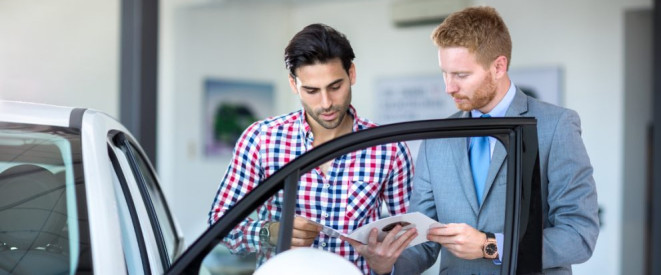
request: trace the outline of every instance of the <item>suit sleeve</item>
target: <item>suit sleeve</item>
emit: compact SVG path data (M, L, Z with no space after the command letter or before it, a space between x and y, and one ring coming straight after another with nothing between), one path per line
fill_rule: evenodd
M435 203L434 202L426 156L426 140L420 146L415 168L415 172L410 204L409 212L419 212L430 217L435 220L438 220ZM430 267L435 263L441 248L439 244L432 242L427 242L406 249L400 256L395 264L395 274L409 275L412 274L419 274ZM426 232L418 232L418 234L426 234Z
M580 120L576 112L569 110L562 113L556 125L551 142L546 173L548 178L548 216L543 233L543 268L551 268L585 262L592 255L599 232L598 207L596 188L592 174L593 170L581 137Z

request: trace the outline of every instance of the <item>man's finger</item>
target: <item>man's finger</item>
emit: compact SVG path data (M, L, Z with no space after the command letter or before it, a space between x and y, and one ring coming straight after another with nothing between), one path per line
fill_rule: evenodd
M440 227L429 228L428 230L428 234L431 234L441 236L453 236L462 233L462 231L460 227L455 224L447 224L446 226Z
M444 245L448 243L452 243L451 240L452 240L452 236L437 235L435 234L429 233L427 234L427 238L430 242L431 241Z
M314 223L301 217L296 217L294 218L294 222L293 227L296 229L307 231L313 231L320 232L322 228L319 224Z
M402 227L400 225L396 225L385 237L382 242L382 243L389 244L393 242L397 238L397 234L401 231Z
M314 239L305 239L293 238L291 244L291 246L302 247L307 247L311 246L314 241Z
M378 241L378 231L376 228L372 228L368 237L368 245L371 246L376 246Z
M366 245L358 241L344 236L340 236L340 239L344 241L349 242L354 248L358 249L360 247Z
M417 236L418 236L417 231L414 227L403 234L397 239L400 243L398 248L396 251L396 255L400 255Z
M393 245L399 248L402 247L406 248L411 241L417 236L417 230L416 228L412 228L407 230L402 234L395 239L397 240L394 240Z
M308 231L296 229L294 229L292 233L292 237L294 238L307 239L312 239L316 238L319 234L319 231Z

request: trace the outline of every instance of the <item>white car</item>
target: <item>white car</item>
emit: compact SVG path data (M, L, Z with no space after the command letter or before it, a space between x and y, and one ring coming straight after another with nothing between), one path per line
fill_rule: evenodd
M285 204L277 252L284 252L289 248L298 176L329 160L355 150L382 143L430 138L464 137L474 135L491 135L505 142L514 172L509 178L505 232L502 273L541 271L541 211L541 207L535 207L539 202L539 180L535 181L537 148L535 119L492 119L485 125L484 120L461 119L418 121L383 126L350 134L327 143L300 156L274 174L249 193L184 251L181 233L160 188L157 175L137 141L122 124L102 112L86 109L27 103L0 101L0 274L197 274L204 273L233 274L227 266L235 266L243 259L227 257L228 261L209 261L222 244L223 237L260 205L283 189ZM309 261L310 270L314 270L314 261Z

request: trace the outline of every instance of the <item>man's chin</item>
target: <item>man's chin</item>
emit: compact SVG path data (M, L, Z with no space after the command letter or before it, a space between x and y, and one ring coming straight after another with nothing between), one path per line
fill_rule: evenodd
M335 122L331 123L320 123L320 125L326 129L330 130L335 129L339 126L339 123Z
M470 111L474 108L471 108L471 106L467 104L456 104L456 106L459 110L464 111Z

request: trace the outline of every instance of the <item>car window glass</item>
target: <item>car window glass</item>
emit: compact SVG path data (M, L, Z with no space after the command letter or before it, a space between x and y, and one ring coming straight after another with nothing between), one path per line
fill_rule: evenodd
M488 166L492 161L495 168L486 168L484 191L480 202L475 191L470 161L471 137L412 140L406 143L409 154L407 167L407 157L402 155L401 143L383 143L350 152L328 161L316 168L301 174L297 190L298 199L295 214L328 228L315 238L311 246L339 254L367 273L366 265L347 243L340 239L339 235L349 235L378 224L377 220L414 211L419 212L442 224L465 223L478 230L496 233L502 236L504 232L507 178L507 154L502 144L494 138L488 138ZM238 266L245 266L249 263L260 265L272 255L261 254L257 227L250 230L238 230L241 225L227 235L219 246L205 258L203 268L214 274L234 274L224 272ZM259 224L259 220L283 219L277 212L283 207L282 190L255 209L251 216L251 224ZM219 192L217 200L225 200L228 208L246 192L245 185L237 183L235 187L227 187ZM397 224L405 225L405 230L415 227L420 220L405 220ZM440 266L438 262L428 272L423 274L438 274ZM418 228L418 235L426 236L429 226ZM415 205L404 205L409 197L415 199ZM262 168L272 173L280 167L275 166ZM495 264L483 260L482 264ZM443 253L451 254L444 249ZM412 188L406 189L409 184Z
M262 262L275 255L275 246L269 243L265 245L261 240L259 235L262 225L259 221L266 220L265 216L268 211L264 203L250 213L250 215L230 231L224 239L204 258L200 274L228 274L253 274L258 264L258 259ZM280 191L278 195L270 197L267 201L281 201L282 196ZM277 219L268 219L271 221L277 221ZM268 232L273 235L277 232ZM222 217L221 213L218 217Z
M121 182L120 177L125 181L118 158L123 156L119 150L115 150L110 146L108 147L111 166L113 185L115 192L115 196L117 203L118 215L120 222L121 238L125 262L128 274L141 274L149 271L142 264L149 265L146 253L143 237L139 222L135 224L133 223L134 217L137 219L137 215L135 212L135 205L131 196L129 187L127 182Z
M179 241L169 209L151 167L141 154L135 153L134 156L137 163L137 167L144 178L148 193L156 215L165 244L170 261L173 261L177 255L176 254L179 245ZM129 143L132 152L140 152L132 143Z
M45 127L32 128L28 127L18 130L7 129L13 127L1 127L0 136L0 273L5 272L13 274L47 274L52 273L65 274L72 273L79 264L79 256L89 250L87 227L79 228L79 221L87 221L86 216L79 219L77 194L84 195L78 190L83 184L78 184L76 175L82 173L81 165L75 164L74 159L79 161L80 141L78 137L60 129L56 131ZM81 266L90 266L87 262ZM43 265L46 260L49 264Z

